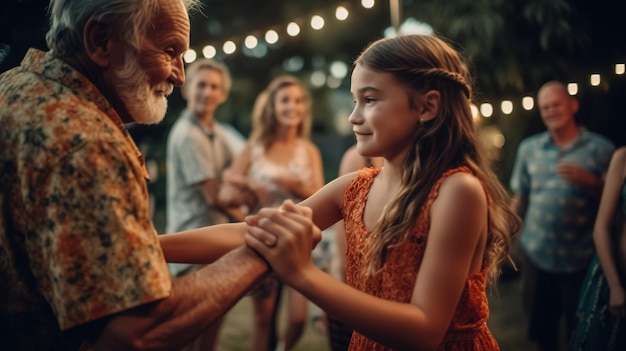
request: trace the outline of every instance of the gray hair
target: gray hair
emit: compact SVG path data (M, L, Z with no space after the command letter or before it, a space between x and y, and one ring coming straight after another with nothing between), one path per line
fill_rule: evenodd
M230 91L232 84L232 80L229 69L226 65L221 62L211 59L206 58L197 60L192 63L186 68L185 73L187 77L194 77L202 69L210 69L214 70L218 72L222 75L222 79L223 89L226 95L228 95ZM188 85L184 84L183 89L187 86Z
M51 0L49 8L50 22L50 28L46 35L47 44L57 57L63 58L73 56L83 48L83 29L90 19L105 21L119 30L125 40L129 44L129 48L138 49L143 36L147 31L162 2L170 0ZM180 0L188 11L199 8L201 4L201 0Z

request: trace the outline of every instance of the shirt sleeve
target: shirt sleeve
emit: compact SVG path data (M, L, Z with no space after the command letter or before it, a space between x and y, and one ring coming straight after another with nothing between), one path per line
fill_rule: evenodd
M511 175L510 184L511 189L516 193L519 193L524 195L528 194L530 185L530 178L528 173L526 151L527 147L525 142L522 142L518 148L512 173Z
M179 161L179 170L183 177L185 184L192 185L216 177L216 160L211 157L211 151L213 147L210 143L208 137L198 130L190 129L186 136L179 140L174 150Z
M59 162L48 169L38 171L41 181L31 199L33 222L30 235L25 239L33 275L56 317L61 328L66 329L143 304L169 296L171 285L169 274L153 225L149 217L146 181L139 161L126 140L119 137L105 140L77 140L78 146L70 153L59 158Z

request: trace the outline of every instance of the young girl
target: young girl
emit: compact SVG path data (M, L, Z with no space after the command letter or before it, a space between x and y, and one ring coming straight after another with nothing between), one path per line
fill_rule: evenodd
M257 99L253 111L253 129L248 142L241 153L235 160L225 179L227 184L220 193L221 200L236 205L242 205L238 192L232 190L234 186L248 187L254 190L259 201L256 207L251 209L253 213L261 207L277 207L286 199L299 201L309 196L323 186L324 182L321 157L318 148L308 139L312 121L310 101L307 91L297 78L290 76L279 76L273 80ZM270 340L274 333L274 322L281 286L275 277L269 277L252 292L255 317L254 338L255 351L267 350L268 343L273 350ZM306 319L308 300L295 290L288 289L288 319L283 348L290 350L297 342L302 334Z
M596 254L589 267L579 300L578 313L579 320L570 343L570 350L574 351L583 350L604 350L609 351L626 350L626 228L624 220L626 213L626 147L621 147L613 154L605 181L600 204L595 224L593 237L596 250Z
M338 175L341 176L345 174L354 172L364 167L382 167L384 159L380 157L364 157L358 154L355 143L344 152L340 162ZM331 351L344 351L348 349L352 333L352 329L344 323L338 320L331 315L326 314L328 335ZM342 220L333 226L335 237L338 270L337 274L339 279L345 282L345 265L346 243L346 237L345 228Z
M300 204L312 209L312 222L322 230L342 219L345 223L347 244L345 284L320 271L310 261L311 244L310 223L294 219L295 206L287 202L280 209L262 209L255 218L250 219L246 243L265 257L282 280L300 292L331 315L354 327L350 350L426 349L449 350L498 350L499 346L486 325L489 313L485 290L487 281L494 282L499 272L499 264L508 254L511 236L518 229L519 219L508 207L509 198L478 148L470 107L471 91L468 69L455 50L435 36L408 35L374 41L357 59L353 69L351 90L356 103L350 118L357 141L357 151L364 157L384 157L384 167L363 169L338 178Z

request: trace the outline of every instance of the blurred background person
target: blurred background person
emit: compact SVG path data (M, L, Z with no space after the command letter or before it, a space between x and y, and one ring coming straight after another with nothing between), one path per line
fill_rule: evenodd
M226 101L231 87L231 79L229 71L225 65L220 62L209 59L202 59L196 61L187 67L186 72L187 79L182 88L182 96L187 101L187 106L172 127L167 142L167 232L172 233L236 220L241 221L244 215L240 206L228 206L218 200L219 188L222 182L222 173L232 162L237 153L242 149L246 139L226 128L216 120L215 113L218 107ZM221 322L217 320L208 331L189 346L188 350L213 350ZM169 263L171 276L181 276L201 266L178 263Z
M528 317L528 337L538 344L540 350L553 351L559 349L561 317L565 316L567 341L576 323L575 315L579 293L586 271L594 251L592 233L604 177L614 148L613 143L603 136L591 132L577 123L575 116L578 110L578 101L568 94L565 84L555 81L550 81L541 86L537 94L538 107L541 118L547 130L523 140L518 149L511 180L511 188L515 192L512 205L517 214L525 220L519 240L522 258L523 300Z
M283 75L273 79L264 91L259 94L253 109L253 128L248 142L229 170L226 178L226 185L219 194L223 202L237 206L247 204L241 200L237 187L250 188L256 193L257 203L251 212L255 212L258 208L279 206L285 199L292 199L297 202L311 195L323 186L324 180L321 153L309 138L312 121L311 102L308 91L298 79L292 76ZM306 323L308 300L291 288L287 288L287 327L282 345L274 345L276 337L276 314L279 307L281 284L274 276L265 280L253 290L252 295L254 310L253 345L255 351L273 350L276 346L280 349L291 350L300 338Z
M622 146L614 153L609 166L595 223L593 237L596 249L596 253L589 267L580 296L577 315L578 323L570 343L570 351L594 350L613 351L626 350L626 293L624 288L626 280L626 227L624 223L626 212L626 147Z

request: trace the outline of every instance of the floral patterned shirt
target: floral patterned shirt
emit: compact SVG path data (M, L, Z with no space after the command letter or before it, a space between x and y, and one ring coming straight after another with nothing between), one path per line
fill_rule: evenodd
M35 350L40 349L76 349L89 334L84 324L142 304L169 296L171 287L169 275L154 227L148 215L147 172L141 155L115 110L91 82L71 67L47 53L31 49L19 66L0 75L0 242L0 333L7 349ZM76 329L81 329L77 341L69 337Z

